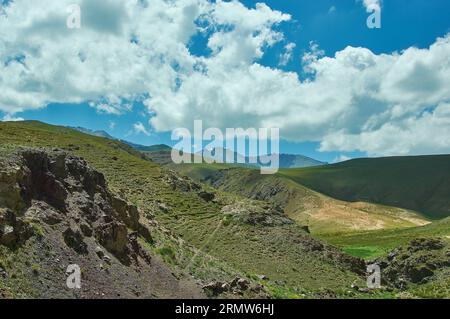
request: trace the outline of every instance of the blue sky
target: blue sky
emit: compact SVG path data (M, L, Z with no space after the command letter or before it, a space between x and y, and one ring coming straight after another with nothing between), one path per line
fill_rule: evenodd
M333 58L337 52L343 51L348 46L368 48L374 55L391 54L396 51L400 52L411 47L427 49L434 43L438 37L443 37L450 32L450 3L446 0L383 0L382 5L382 29L370 29L365 25L368 15L361 0L321 0L317 1L267 0L263 2L272 9L291 15L291 20L275 24L271 29L283 34L283 39L263 49L263 55L254 59L254 62L266 67L297 73L300 80L305 80L309 75L305 73L301 59L304 54L311 51L311 42L315 42L323 53L320 58L328 57ZM95 130L104 130L116 137L136 143L148 145L164 143L172 145L176 142L170 140L170 131L157 132L148 119L155 114L141 101L132 102L128 109L121 108L118 112L105 112L89 105L93 98L80 103L48 101L37 109L28 109L22 105L23 111L14 112L0 111L0 118L9 114L13 117L28 120L38 120L57 125L80 126ZM345 147L335 150L331 148L319 150L321 141L315 136L310 141L306 138L296 142L285 139L281 140L281 151L285 153L303 154L323 161L332 162L339 158L349 158L373 155L370 150ZM187 46L192 55L209 57L213 54L207 44L210 34L194 33ZM286 46L289 42L296 44L286 65L280 65L280 55L286 52ZM244 0L242 2L247 8L254 8L256 2ZM142 123L146 131L133 129L136 123ZM295 133L295 126L290 128L290 136ZM448 102L447 98L443 98L440 102ZM427 107L434 107L439 103L434 103Z

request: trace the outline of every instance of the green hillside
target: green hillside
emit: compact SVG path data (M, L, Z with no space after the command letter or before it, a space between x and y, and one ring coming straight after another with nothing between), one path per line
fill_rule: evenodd
M246 277L259 282L275 297L320 297L323 290L332 291L336 296L353 297L359 293L347 290L353 282L365 282L362 273L363 265L359 260L342 253L335 248L313 238L299 226L277 213L267 213L273 210L263 202L247 200L238 196L220 192L213 192L196 183L178 176L149 161L140 153L121 142L85 134L68 128L51 126L38 122L0 122L0 157L6 158L20 147L33 147L60 148L83 158L93 167L103 173L111 190L138 207L142 215L142 222L150 227L154 243L147 247L152 254L157 254L174 270L175 276L191 276L205 283L215 280L230 280L237 275ZM15 252L6 252L2 250L0 256L1 260L17 260L10 267L19 267L21 259L10 257ZM23 251L20 258L34 253ZM257 275L264 275L264 279L258 279Z
M443 238L450 242L450 217L442 220L434 222L426 226L402 229L373 231L342 233L336 233L322 234L321 238L338 246L348 253L358 256L370 259L385 254L396 247L403 245L416 238L438 237Z
M160 144L156 145L146 146L138 144L136 144L126 141L122 140L120 141L132 147L137 150L144 152L161 152L163 151L168 152L169 155L172 148L169 146L164 144Z
M347 201L363 201L404 208L417 211L432 219L438 219L450 216L450 154L440 156L423 156L358 159L326 166L298 169L282 170L280 174L308 187L331 197Z
M353 203L334 199L319 193L304 186L281 174L269 175L261 175L258 170L236 168L230 165L217 165L197 164L195 165L170 165L171 168L194 179L207 183L214 187L224 191L245 196L254 199L272 202L282 207L287 215L301 225L309 227L313 234L385 229L412 227L429 223L424 217L416 212L399 208L362 202Z
M94 168L103 173L111 191L137 207L141 216L140 222L149 228L152 242L139 239L161 271L167 276L166 266L174 273L169 283L176 286L173 277L185 286L183 296L193 280L201 284L231 282L235 277L247 278L252 285L260 284L263 290L250 290L237 295L225 291L223 297L256 298L264 290L272 297L287 298L389 298L399 296L400 292L395 289L390 292L384 290L371 292L348 289L353 282L363 286L365 264L357 256L367 259L384 255L387 251L418 237L438 237L448 241L448 219L420 227L412 227L424 221L420 215L407 210L364 203L349 203L328 197L297 183L300 170L289 170L296 174L281 173L273 176L262 176L258 170L235 168L228 165L188 165L163 167L149 160L144 154L121 142L85 134L68 128L52 126L37 122L0 122L0 161L13 161L20 147L43 147L49 150L58 148L84 159ZM31 289L41 276L50 281L45 266L39 263L39 248L46 234L55 234L55 227L37 225L35 230L40 236L28 240L24 246L12 251L0 245L0 267L13 275L7 284L0 277L0 295L28 297L39 295ZM424 286L411 285L414 295L423 297L448 295L439 278L445 275L445 270L438 270L435 278ZM179 175L169 168L177 168L182 173L205 182L214 188ZM10 182L10 178L1 173L0 190ZM312 235L301 226L307 224L311 225ZM166 277L161 277L157 285L165 285ZM290 218L285 216L279 206L284 206ZM199 295L198 291L193 288L192 295ZM387 229L377 229L381 225Z

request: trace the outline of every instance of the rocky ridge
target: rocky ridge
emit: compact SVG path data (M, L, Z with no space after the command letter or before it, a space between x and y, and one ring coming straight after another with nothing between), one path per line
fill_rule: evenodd
M90 167L84 160L57 149L53 150L23 148L7 159L3 159L0 172L0 256L11 256L0 260L1 277L0 282L0 291L7 297L25 289L22 287L15 292L15 287L26 283L28 294L37 297L77 297L81 298L102 297L197 297L202 295L201 289L195 284L178 280L160 260L151 256L145 246L152 243L151 231L140 222L140 215L137 207L128 203L109 191L103 174ZM81 290L71 290L66 287L66 267L71 264L78 264L82 270L83 284ZM20 270L26 275L19 280L13 273Z

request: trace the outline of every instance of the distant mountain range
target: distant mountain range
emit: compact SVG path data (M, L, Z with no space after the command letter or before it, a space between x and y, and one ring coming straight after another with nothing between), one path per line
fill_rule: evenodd
M146 146L115 138L103 130L93 130L81 127L68 127L84 133L92 135L120 141L139 151L148 153L148 157L161 164L166 164L171 162L171 147L165 144ZM320 166L329 164L303 155L285 154L279 154L279 168L300 168ZM262 162L266 163L271 159L266 155L260 157L258 162L258 158L245 156L227 149L222 149L223 156L223 160L225 163L227 158L233 158L235 163L242 166L249 167L260 167ZM202 152L198 152L200 156Z
M328 163L319 161L309 157L303 155L285 154L279 154L279 168L300 168L327 165ZM245 156L236 152L226 149L222 149L223 159L225 163L227 158L233 158L233 163L242 163L243 166L260 167L262 163L270 163L270 155L264 155L260 157L253 157ZM197 153L201 155L201 152Z
M112 136L105 131L101 130L93 130L82 127L73 127L69 126L67 127L81 132L87 134L100 137L117 140L117 139Z
M124 140L115 138L105 131L101 130L93 130L82 127L75 127L69 126L67 127L81 132L87 134L95 136L102 137L114 140L117 140L126 144L132 147L137 150L145 152L162 151L167 150L171 151L171 147L167 145L163 144L148 146L137 144Z
M279 158L280 163L279 164L280 168L300 168L326 165L329 163L319 161L309 157L303 155L285 154L281 154L280 153ZM263 156L262 160L267 163L267 156Z
M120 141L132 147L137 150L144 152L155 152L166 151L170 152L172 149L171 147L165 144L160 144L148 146L141 145L139 144L135 144L131 142L123 140Z
M103 138L104 133L87 130L88 134L35 121L0 122L0 298L76 298L80 295L69 289L59 289L68 277L58 261L67 262L83 260L85 298L98 298L99 290L107 298L157 298L194 299L202 297L225 298L404 298L449 298L450 204L450 155L357 159L336 164L302 168L283 169L272 175L261 175L258 169L220 164L168 164L164 170L154 161L145 160L143 155L170 158L170 147L163 145L151 147L153 151L141 152L115 139ZM386 289L377 290L355 289L367 284L366 262L379 261ZM280 156L283 166L285 157L298 166L297 158ZM218 291L216 287L233 287Z

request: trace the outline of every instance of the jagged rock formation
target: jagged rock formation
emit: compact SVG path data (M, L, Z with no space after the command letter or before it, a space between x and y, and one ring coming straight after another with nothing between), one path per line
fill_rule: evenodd
M60 150L48 151L44 149L21 149L11 157L3 161L0 171L0 249L6 249L17 258L22 258L15 267L19 267L22 260L27 267L26 257L32 259L39 278L21 278L29 287L29 295L49 297L95 297L180 296L189 297L202 295L199 287L182 288L163 263L157 260L153 261L148 251L142 246L143 242L152 243L151 231L139 221L140 216L137 207L110 193L108 189L103 175L89 166L85 161ZM79 264L85 276L82 289L78 291L70 291L65 286L65 268L70 264ZM0 265L6 281L11 280L8 284L12 294L17 293L14 288L14 280L7 275L7 271Z
M412 241L406 246L397 248L390 252L387 257L378 259L373 262L380 266L382 273L382 278L385 284L391 285L398 289L405 290L412 284L423 284L437 279L439 274L446 273L447 279L450 274L450 247L445 241L431 238L419 238Z
M200 184L185 176L182 176L171 170L166 170L164 181L174 190L185 192L195 192L202 199L207 202L213 201L215 198L215 194L212 192L205 191Z
M128 228L146 236L147 240L151 241L151 236L139 222L139 214L137 208L110 194L103 175L89 167L85 161L58 150L48 153L44 150L27 149L20 151L13 166L5 166L1 180L3 185L0 197L10 202L5 205L3 216L1 242L10 247L20 245L30 234L26 221L41 221L51 226L66 221L71 221L63 234L66 244L79 253L86 253L86 246L83 242L83 236L93 236L109 251L124 260L128 258L132 251L132 247L129 243Z
M201 186L197 183L186 177L181 176L171 170L167 170L164 180L168 185L170 185L173 190L176 190L184 192L196 191L200 191L201 190Z
M294 222L290 218L286 217L283 210L278 206L270 204L261 205L261 203L256 204L248 200L242 200L226 206L222 208L222 213L226 216L230 216L233 220L252 225L275 226L280 225L293 224Z
M263 286L259 284L252 283L248 280L244 278L236 277L232 281L228 282L218 281L214 281L207 284L202 287L209 295L216 297L216 296L227 297L238 297L243 295L248 292L255 294L260 298L265 299L270 296Z

